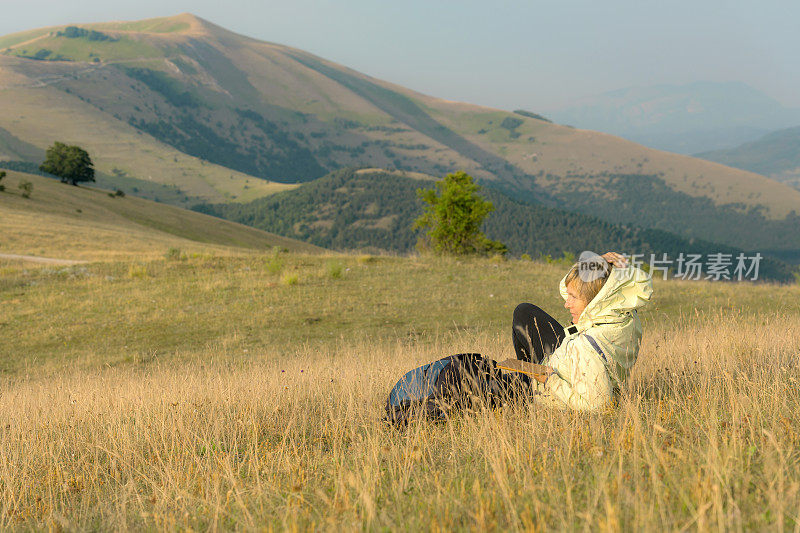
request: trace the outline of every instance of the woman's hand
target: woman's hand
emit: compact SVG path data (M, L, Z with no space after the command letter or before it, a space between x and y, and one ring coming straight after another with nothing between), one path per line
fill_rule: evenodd
M554 372L552 367L547 366L544 367L545 373L541 374L537 373L533 375L534 379L540 383L544 384L547 380Z
M628 263L626 258L620 254L615 252L607 252L601 256L609 263L618 268L623 268L627 267Z

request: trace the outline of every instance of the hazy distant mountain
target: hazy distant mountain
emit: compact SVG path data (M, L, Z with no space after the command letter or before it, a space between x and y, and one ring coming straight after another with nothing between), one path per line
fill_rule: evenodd
M134 194L182 205L254 200L345 167L388 168L439 176L458 169L468 171L484 184L527 202L538 202L582 212L622 224L656 227L689 237L749 248L762 243L761 235L774 233L773 223L800 209L800 191L762 176L696 158L654 150L611 135L549 123L530 112L510 112L432 97L374 78L298 49L241 36L190 14L158 19L51 27L0 37L0 159L32 162L55 140L81 145L90 152L103 179ZM749 234L734 230L738 224L737 212L746 218ZM800 237L787 245L800 250Z
M743 83L737 82L699 82L685 85L662 85L622 89L586 99L566 108L548 113L557 122L584 128L608 132L654 148L687 154L727 148L755 139L768 132L800 123L800 110L787 108L763 93Z
M770 133L754 141L730 149L700 153L696 156L702 158L758 173L789 184L800 190L800 127L793 127Z

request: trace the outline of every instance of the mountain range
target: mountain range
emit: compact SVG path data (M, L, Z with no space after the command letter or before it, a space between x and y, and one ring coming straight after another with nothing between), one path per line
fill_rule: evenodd
M700 153L695 156L720 163L733 167L755 172L792 186L800 191L800 126L784 129L770 133L758 139L729 149Z
M99 184L181 206L251 201L294 188L344 167L370 167L440 176L454 170L466 170L486 186L524 202L583 213L614 224L630 224L749 250L768 245L776 249L800 250L800 236L774 233L795 222L800 206L800 191L761 175L688 156L659 151L607 134L551 123L533 110L505 111L432 97L377 79L295 48L241 36L190 14L156 19L51 27L0 37L0 165L24 169L41 161L45 148L57 140L85 147L96 162Z
M607 132L658 149L679 153L689 154L729 148L753 140L771 131L800 123L800 109L788 108L769 96L742 82L696 82L682 85L659 85L621 89L586 98L560 109L548 111L548 115L561 122L583 128Z

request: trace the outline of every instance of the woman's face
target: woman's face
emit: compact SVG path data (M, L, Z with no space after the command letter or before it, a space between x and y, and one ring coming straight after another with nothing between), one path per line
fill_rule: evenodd
M581 314L586 307L588 303L580 297L573 281L567 287L567 292L568 296L565 302L565 308L567 308L572 316L572 320L573 324L576 324Z

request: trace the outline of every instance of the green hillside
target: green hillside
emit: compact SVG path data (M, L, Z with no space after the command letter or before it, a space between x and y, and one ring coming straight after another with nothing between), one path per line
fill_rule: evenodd
M130 196L119 197L100 189L71 186L50 178L7 170L8 174L2 183L7 189L0 193L0 219L2 223L2 239L0 243L0 253L91 260L121 257L143 258L162 255L170 248L178 248L184 251L222 250L231 247L268 250L276 246L296 251L308 252L321 251L318 247L235 223L211 217L195 212ZM22 180L33 183L33 194L27 199L22 197L17 187Z
M238 35L189 14L143 21L53 27L2 38L0 49L0 126L25 146L43 150L55 140L82 145L95 157L100 176L115 186L180 205L254 200L345 167L377 167L439 175L461 168L496 189L525 200L597 215L610 197L637 209L615 209L613 222L642 225L740 247L749 247L754 239L740 237L727 212L761 212L766 220L785 221L788 214L800 211L800 191L765 177L703 160L649 149L613 136L549 123L530 112L516 113L433 98L373 78L299 50ZM686 202L672 202L672 216L649 217L648 213L661 210L662 199L648 189L668 191L672 198L685 198ZM609 183L608 176L641 176L641 184L623 188ZM701 219L720 218L725 224L687 224L698 205L704 210ZM33 163L34 155L15 149L5 158ZM770 223L756 222L749 233L769 237Z
M769 250L796 256L800 250L800 233L796 232L800 224L800 215L793 211L781 219L771 219L759 207L740 204L717 206L708 198L692 196L670 188L661 177L656 175L604 173L592 177L593 182L606 192L601 201L586 193L585 175L545 176L548 180L558 181L560 190L556 197L571 209L616 224L634 224L642 227L666 229L687 239L702 239L750 250Z
M411 230L412 222L422 213L422 205L416 194L417 189L432 187L432 182L385 172L345 169L305 184L296 189L244 204L197 205L195 209L286 236L338 250L379 250L405 253L414 250L417 234ZM534 257L545 255L560 257L565 253L577 254L584 250L621 250L628 253L665 254L674 259L681 253L711 254L719 252L735 254L741 250L700 240L688 240L667 232L633 226L612 224L598 218L516 201L494 189L485 189L482 194L494 204L496 210L488 217L483 229L489 238L499 240L508 246L512 255L528 254ZM761 264L766 278L793 281L791 268L782 262L770 259Z
M790 185L800 190L800 126L776 131L764 136L757 140L730 149L706 152L697 154L698 157L761 174Z

